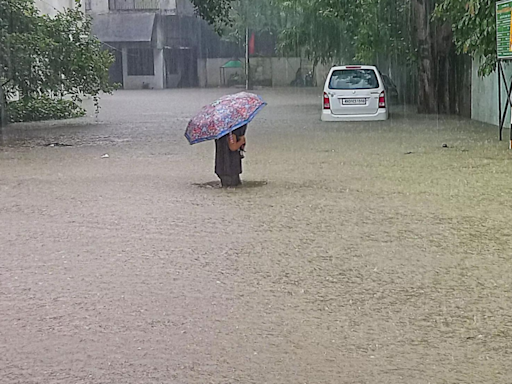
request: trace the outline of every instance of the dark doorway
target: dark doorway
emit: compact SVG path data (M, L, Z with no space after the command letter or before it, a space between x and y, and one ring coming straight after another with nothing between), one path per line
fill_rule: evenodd
M176 88L180 81L180 66L181 68L180 61L179 50L175 49L165 49L164 52L165 69L166 79L166 88Z
M109 79L112 84L119 84L123 87L123 63L122 54L121 50L111 50L111 53L114 55L115 59L114 63L113 63L109 69Z
M198 73L197 58L197 54L195 49L180 49L182 59L181 61L183 64L181 74L182 72L181 80L178 86L181 88L189 88L198 86Z
M166 49L164 54L166 73L166 88L186 88L197 87L199 82L198 79L198 75L197 54L195 49L183 48L175 48L171 49Z

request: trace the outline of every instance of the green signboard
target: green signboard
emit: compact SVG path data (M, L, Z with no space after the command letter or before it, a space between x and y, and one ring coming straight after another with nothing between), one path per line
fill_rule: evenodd
M499 1L501 2L496 3L496 15L497 19L496 23L497 35L497 53L499 59L512 59L512 0Z

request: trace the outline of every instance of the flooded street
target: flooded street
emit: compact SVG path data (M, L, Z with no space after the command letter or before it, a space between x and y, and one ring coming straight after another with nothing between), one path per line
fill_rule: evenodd
M512 152L498 138L498 128L451 116L417 116L411 108L395 107L388 122L356 123L320 123L321 92L308 90L280 89L257 91L269 104L249 126L247 151L242 178L247 185L234 191L217 188L213 171L214 143L190 146L183 135L188 119L204 105L224 94L226 90L122 91L103 99L100 116L71 121L9 126L0 139L0 383L185 383L189 384L264 383L286 384L363 383L503 383L511 381L512 291L510 178L512 174Z

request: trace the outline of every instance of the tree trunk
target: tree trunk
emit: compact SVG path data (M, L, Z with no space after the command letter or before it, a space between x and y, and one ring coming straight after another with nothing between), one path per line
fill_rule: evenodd
M444 23L445 24L436 26L433 38L434 46L434 55L437 65L436 80L437 90L438 112L448 114L453 113L457 113L457 106L455 101L456 85L456 77L454 55L455 57L455 47L453 43L452 29L450 24Z
M457 89L456 62L451 25L447 23L440 24L432 19L432 14L435 7L436 0L414 0L414 14L416 25L416 36L418 44L418 113L458 113L457 98Z
M472 60L470 56L466 55L459 55L453 54L454 72L454 76L456 81L453 85L453 96L457 114L464 117L471 118L471 95L472 89L471 90L472 77Z
M6 126L8 121L7 116L7 104L6 97L2 88L0 86L0 128Z
M435 113L438 111L437 106L437 89L435 80L436 66L431 28L431 16L435 0L414 0L414 10L415 16L418 47L418 80L419 86L418 93L418 113Z

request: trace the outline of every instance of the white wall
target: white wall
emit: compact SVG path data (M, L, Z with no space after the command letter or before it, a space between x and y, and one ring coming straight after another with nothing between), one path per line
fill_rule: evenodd
M168 11L171 13L175 13L176 11L177 6L176 4L176 0L160 0L160 9L163 11Z
M89 1L90 7L90 11L91 13L102 14L107 13L109 12L108 1L109 0L82 0L83 2L88 1Z
M195 11L194 7L190 1L188 0L174 0L176 4L177 12L179 15L184 16L191 16L195 15Z
M221 71L220 67L231 59L198 59L198 72L199 86L203 88L208 87L218 87L223 86L221 76ZM244 78L244 68L226 68L224 71L225 79L226 83L229 79L230 75L238 73Z
M76 4L74 0L35 0L36 7L40 10L42 14L53 16L67 8L75 8ZM82 9L84 9L84 4L82 4Z
M322 87L323 90L323 88L325 83L328 75L330 71L331 67L330 65L320 64L318 64L315 69L315 78L317 86Z
M164 60L163 50L159 49L154 49L154 76L128 76L128 48L122 48L123 64L123 75L124 89L143 89L146 83L150 89L165 89Z
M295 79L296 73L301 65L301 58L272 58L270 62L271 62L271 74L272 86L277 87L289 86L291 82Z
M205 83L207 87L219 87L221 84L220 71L220 67L231 59L219 58L214 59L206 59L206 81ZM198 67L200 68L200 64Z
M499 122L498 79L497 71L489 76L482 78L478 76L478 60L474 60L472 67L472 86L471 109L472 119L498 126ZM507 64L505 70L507 79L510 79L512 75L512 65ZM502 88L502 103L505 104L506 92L504 86ZM510 116L508 113L505 123L506 128L510 125Z
M207 87L207 60L205 59L198 59L198 73L199 87L203 88Z
M274 87L287 87L294 80L298 69L302 66L305 70L312 69L312 63L307 60L298 58L251 58L251 71L253 74L253 79L259 82L264 82ZM222 86L221 82L220 67L232 59L228 58L219 58L215 59L198 59L199 83L201 87L217 87ZM315 71L316 78L318 86L323 84L330 67L318 65ZM226 71L226 78L234 71ZM244 69L238 69L239 72L245 73Z
M108 0L82 0L82 2L88 1L90 5L90 13L95 14L103 14L109 12ZM176 0L160 0L160 10L165 14L175 14L177 6L176 4ZM152 10L148 10L149 13Z

